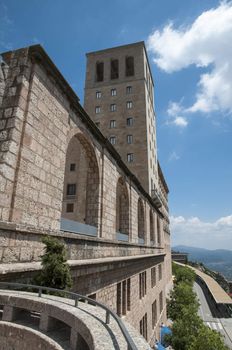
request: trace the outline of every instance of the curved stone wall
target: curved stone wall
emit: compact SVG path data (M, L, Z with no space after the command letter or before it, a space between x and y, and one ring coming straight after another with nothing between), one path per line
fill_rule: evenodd
M62 348L54 341L50 338L40 332L24 326L7 322L1 321L0 324L0 344L1 350L26 350L30 349L53 350L62 350Z

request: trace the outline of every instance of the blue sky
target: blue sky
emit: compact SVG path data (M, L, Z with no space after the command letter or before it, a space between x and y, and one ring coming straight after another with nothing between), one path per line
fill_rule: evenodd
M159 159L170 189L170 206L172 237L173 244L182 244L210 248L225 248L232 249L232 155L232 44L232 3L209 0L200 1L190 0L117 0L113 1L65 0L48 1L34 0L0 0L0 52L39 43L43 45L45 49L82 101L85 75L85 53L91 51L138 41L144 40L147 44L155 85L155 105L157 117L157 131Z

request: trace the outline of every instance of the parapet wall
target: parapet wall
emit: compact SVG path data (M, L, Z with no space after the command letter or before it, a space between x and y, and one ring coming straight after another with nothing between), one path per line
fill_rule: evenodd
M55 341L43 334L37 331L22 325L14 324L8 322L0 321L0 344L1 350L26 350L30 349L53 350L62 350L62 347L58 345Z

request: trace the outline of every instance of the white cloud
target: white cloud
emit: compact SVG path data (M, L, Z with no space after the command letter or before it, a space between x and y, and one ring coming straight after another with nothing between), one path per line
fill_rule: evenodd
M196 95L196 100L192 106L186 108L181 112L186 113L202 112L207 113L214 111L222 111L232 113L232 48L232 1L227 2L222 2L217 8L213 8L202 13L192 24L187 27L174 28L172 23L165 26L162 31L156 30L148 37L148 48L154 55L154 61L160 68L169 73L183 69L191 65L198 67L208 67L208 72L201 75L198 83Z
M171 102L170 101L169 106L167 111L168 117L166 124L167 125L174 125L182 129L183 128L185 128L188 124L187 118L183 116L184 110L184 109L181 104L182 103Z
M185 218L182 216L170 216L170 226L173 244L174 245L183 245L194 246L203 248L214 249L222 248L227 249L232 249L232 215L228 216L222 217L217 220L213 222L208 222L202 221L197 217Z
M172 152L171 153L168 159L170 161L175 161L180 159L180 156L174 151Z

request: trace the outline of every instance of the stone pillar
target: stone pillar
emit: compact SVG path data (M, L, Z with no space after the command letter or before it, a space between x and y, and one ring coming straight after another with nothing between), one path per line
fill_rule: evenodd
M18 310L17 308L9 305L5 305L3 309L3 313L2 320L4 321L11 322L15 320L17 318Z
M47 314L45 313L41 313L40 322L39 327L41 331L43 331L47 332L52 329L55 328L56 320Z

